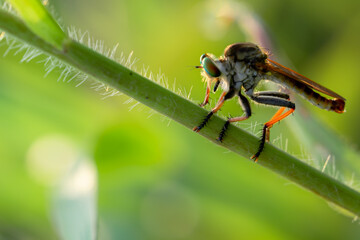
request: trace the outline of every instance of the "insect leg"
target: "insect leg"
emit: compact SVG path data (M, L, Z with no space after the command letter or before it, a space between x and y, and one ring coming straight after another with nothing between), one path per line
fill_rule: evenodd
M217 81L215 83L213 90L214 94L216 92L219 86L220 82L220 81L218 78Z
M211 81L209 80L207 80L207 84L205 98L203 102L203 103L200 104L200 107L204 107L207 103L208 104L209 97L211 89Z
M267 122L264 125L259 147L257 152L250 158L255 160L255 163L258 159L258 158L263 150L264 149L265 141L269 139L269 133L270 135L269 129L277 122L283 119L292 113L295 109L295 104L291 101L272 96L258 96L250 95L251 99L252 99L257 102L260 103L268 105L279 106L281 107L273 117ZM283 113L283 112L285 108L290 108L287 112Z
M281 107L273 116L269 121L270 121L276 118L282 114L286 107ZM273 126L269 126L266 130L266 133L265 137L266 135L265 141L268 142L269 142L270 134L270 128Z
M239 102L245 114L245 116L230 118L227 120L222 129L217 140L221 142L222 142L223 139L230 123L233 122L242 121L248 119L251 115L251 108L249 102L247 98L241 94L241 91L239 91L238 94L239 98Z
M272 91L262 91L260 92L256 92L252 94L255 96L271 96L281 98L288 100L290 99L289 95L285 93Z
M200 124L200 125L197 126L193 128L193 131L199 132L207 123L214 113L216 113L222 106L226 100L234 96L234 91L235 90L231 89L228 91L224 91L221 95L216 105L208 114Z
M289 100L290 100L290 98L288 94L280 92L270 91L264 91L260 92L255 92L254 95L257 96L272 96L282 98ZM270 120L270 121L281 115L281 114L285 109L287 107L281 107ZM269 142L269 138L270 134L269 131L271 127L271 125L268 129L267 127L266 140L265 138L266 142Z

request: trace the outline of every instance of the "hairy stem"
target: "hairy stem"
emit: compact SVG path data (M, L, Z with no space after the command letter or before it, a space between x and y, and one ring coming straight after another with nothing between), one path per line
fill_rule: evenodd
M64 61L65 63L73 66L99 81L107 84L155 110L191 129L199 123L207 113L206 111L195 104L146 78L111 60L96 52L70 39L65 40L61 50L46 42L35 34L20 20L15 16L0 9L0 28L20 40ZM313 192L333 203L357 215L360 215L360 194L349 187L301 161L269 144L265 144L265 149L257 163L267 168ZM259 143L256 137L233 125L229 126L229 131L222 144L214 140L218 137L219 131L226 121L214 115L207 127L202 130L199 134L220 145L244 157L249 159L252 154L256 152Z

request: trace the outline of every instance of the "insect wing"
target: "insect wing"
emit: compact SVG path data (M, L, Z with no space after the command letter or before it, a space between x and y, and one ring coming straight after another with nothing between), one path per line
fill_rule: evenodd
M341 99L345 101L346 99L338 94L315 82L296 72L274 61L270 59L266 59L268 60L267 68L268 70L276 72L288 77L295 81L297 81L303 83L308 86L320 92L333 97Z

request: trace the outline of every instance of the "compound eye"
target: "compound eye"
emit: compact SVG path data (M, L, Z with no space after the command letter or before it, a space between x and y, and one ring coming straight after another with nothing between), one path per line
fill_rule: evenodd
M202 60L201 64L208 75L212 77L219 77L221 74L220 70L217 67L211 59L207 56L205 56Z
M201 66L203 63L203 59L206 57L208 57L207 54L202 54L200 58L200 62Z

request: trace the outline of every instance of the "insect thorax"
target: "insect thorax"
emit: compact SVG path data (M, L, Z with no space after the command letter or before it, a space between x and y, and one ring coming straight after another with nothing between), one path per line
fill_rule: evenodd
M247 90L254 88L258 83L261 80L259 75L258 77L258 72L254 69L248 64L243 61L234 61L226 59L220 59L215 62L217 66L220 70L222 74L219 78L221 88L225 91L229 91L229 89L234 89L237 93L243 86L246 91Z

